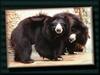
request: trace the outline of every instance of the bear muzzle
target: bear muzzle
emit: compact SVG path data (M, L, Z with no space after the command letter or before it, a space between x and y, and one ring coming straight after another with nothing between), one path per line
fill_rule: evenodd
M55 29L55 31L57 34L61 34L63 32L63 28L62 28L61 24L58 23Z

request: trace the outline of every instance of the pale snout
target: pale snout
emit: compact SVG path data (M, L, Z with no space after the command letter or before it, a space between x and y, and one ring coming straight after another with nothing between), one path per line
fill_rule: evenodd
M69 38L70 43L73 43L76 39L76 33L75 35L74 33L70 35Z
M58 23L55 29L55 31L57 34L61 34L63 32L63 28L62 28L61 24Z

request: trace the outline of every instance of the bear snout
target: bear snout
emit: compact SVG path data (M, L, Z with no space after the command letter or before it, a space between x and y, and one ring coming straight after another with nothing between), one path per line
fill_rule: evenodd
M62 28L61 24L58 23L55 29L55 31L57 34L61 34L63 32L63 28Z

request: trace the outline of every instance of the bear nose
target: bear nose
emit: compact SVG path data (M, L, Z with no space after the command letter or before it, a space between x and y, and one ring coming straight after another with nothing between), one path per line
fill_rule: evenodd
M72 38L70 38L69 41L71 42L75 39Z
M57 32L61 32L61 29L57 29Z

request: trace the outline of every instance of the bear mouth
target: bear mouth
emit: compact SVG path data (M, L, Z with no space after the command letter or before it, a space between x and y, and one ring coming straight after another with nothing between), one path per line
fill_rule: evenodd
M62 30L60 29L56 29L58 30L55 30L57 34L61 34L62 32Z

